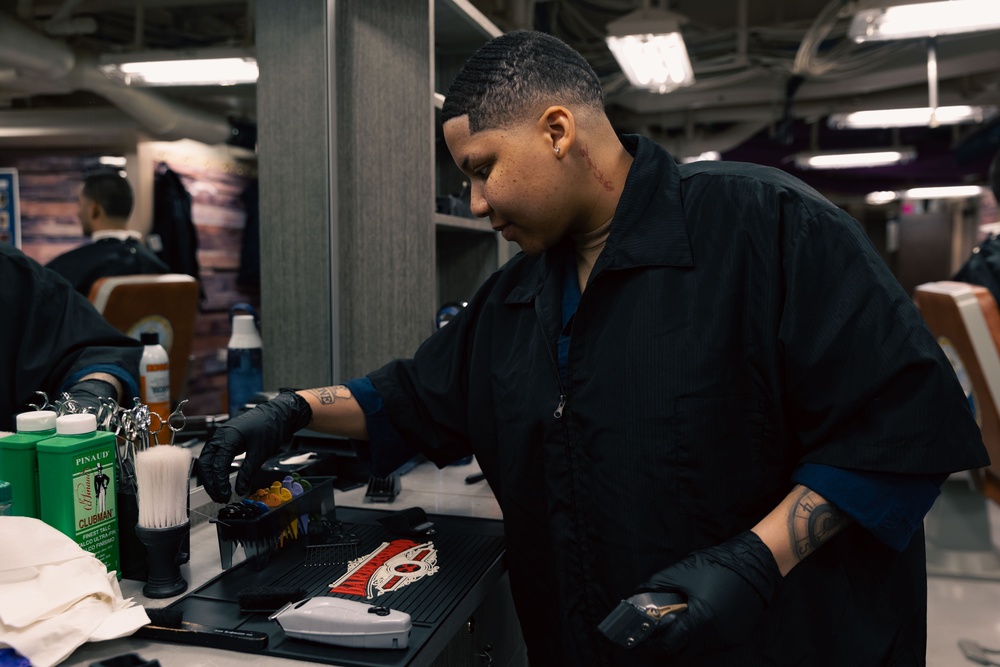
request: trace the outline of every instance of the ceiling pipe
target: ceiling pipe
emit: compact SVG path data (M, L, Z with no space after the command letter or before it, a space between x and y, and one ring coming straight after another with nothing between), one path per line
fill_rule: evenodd
M797 119L817 119L831 114L887 108L917 107L926 106L926 88L916 86L908 89L864 95L845 96L796 102L793 111ZM734 105L729 107L700 108L693 111L698 125L749 122L761 122L768 124L782 118L783 106L773 102ZM656 114L638 113L619 107L608 109L613 124L633 126L639 123L654 123L659 127L674 130L684 130L691 117L692 110L669 111ZM970 96L967 91L957 84L941 88L939 103L943 105L963 104L978 105L1000 105L1000 99L995 92L986 91L982 94Z
M192 139L208 144L224 143L232 137L233 130L228 120L215 114L190 107L147 89L131 88L111 80L100 71L95 60L88 57L77 57L67 45L50 39L8 15L0 13L0 67L11 67L16 69L26 88L31 88L31 78L41 77L56 90L66 93L79 89L97 93L135 119L143 131L160 140ZM16 79L12 85L20 88Z
M137 121L145 130L156 138L169 141L180 139L192 139L208 144L224 143L231 135L232 129L228 120L212 113L193 108L160 95L148 89L131 88L117 83L103 74L94 60L81 58L76 67L67 78L74 83L74 87L99 94Z
M68 74L75 66L75 57L72 50L63 43L52 40L22 23L4 14L0 14L0 63L24 73L42 76L49 79L58 79Z
M769 122L754 122L738 123L721 132L700 134L696 132L691 135L666 136L662 133L646 128L643 133L649 136L677 159L698 155L711 151L725 152L739 146L768 126Z

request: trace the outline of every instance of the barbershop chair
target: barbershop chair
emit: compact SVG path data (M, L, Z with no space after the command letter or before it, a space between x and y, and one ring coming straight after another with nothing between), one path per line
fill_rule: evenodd
M165 274L161 275L130 275L105 277L94 282L89 294L90 301L109 323L129 336L138 339L144 331L158 333L160 343L168 352L170 367L171 401L175 405L186 396L186 386L193 359L191 355L199 297L198 281L191 276L183 274Z
M952 281L941 281L919 285L915 290L914 299L928 326L946 353L970 399L991 463L989 467L952 475L942 487L942 493L927 517L928 572L1000 580L1000 557L990 535L990 509L1000 514L1000 311L992 294L984 287Z

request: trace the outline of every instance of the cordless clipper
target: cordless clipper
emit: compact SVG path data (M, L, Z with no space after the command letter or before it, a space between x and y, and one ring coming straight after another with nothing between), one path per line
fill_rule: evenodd
M688 605L680 594L668 592L648 592L635 595L622 601L598 626L598 630L612 641L626 648L633 648L648 637L652 632L672 614L686 610Z

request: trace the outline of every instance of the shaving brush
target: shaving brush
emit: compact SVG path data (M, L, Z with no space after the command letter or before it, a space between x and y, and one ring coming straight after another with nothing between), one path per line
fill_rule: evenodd
M187 503L192 457L187 449L171 445L160 445L138 452L135 457L135 465L137 485L138 523L135 529L138 539L145 545L147 553L148 579L143 589L144 596L151 598L164 598L178 595L187 589L187 583L180 572L180 552L183 541L189 530Z

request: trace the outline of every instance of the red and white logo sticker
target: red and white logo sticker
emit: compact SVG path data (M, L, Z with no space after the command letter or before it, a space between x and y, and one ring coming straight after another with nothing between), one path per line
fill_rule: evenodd
M437 551L432 542L418 543L411 540L394 540L390 542L384 542L371 553L349 562L346 574L331 585L331 592L360 596L371 599L388 592L398 590L426 576L430 576L438 572L437 559Z

